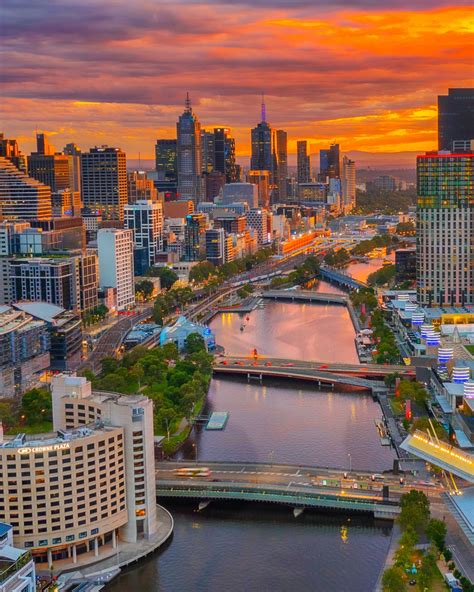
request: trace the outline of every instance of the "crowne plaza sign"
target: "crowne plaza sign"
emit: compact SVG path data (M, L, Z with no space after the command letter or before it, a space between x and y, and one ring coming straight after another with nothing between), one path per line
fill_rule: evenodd
M32 452L44 452L61 450L70 448L70 444L66 442L60 443L47 446L27 447L22 447L17 450L18 454L23 455L28 454Z

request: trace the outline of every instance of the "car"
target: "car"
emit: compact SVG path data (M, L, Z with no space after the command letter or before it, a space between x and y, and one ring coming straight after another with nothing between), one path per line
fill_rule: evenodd
M295 365L292 363L288 363L283 365L286 367L292 367Z
M409 584L410 586L414 586L416 585L416 581L415 579L411 579L410 581L409 579Z
M265 366L272 366L272 362L267 362L266 361Z
M319 369L324 369L328 368L328 365L326 364L322 364L324 365L319 366Z
M224 360L225 361L220 362L221 365L228 365L228 361Z

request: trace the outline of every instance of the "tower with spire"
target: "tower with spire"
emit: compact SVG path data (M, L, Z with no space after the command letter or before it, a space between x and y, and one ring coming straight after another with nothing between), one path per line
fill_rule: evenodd
M202 166L201 133L201 128L199 120L197 116L193 111L190 97L188 92L185 99L185 108L177 123L177 159L178 193L182 199L191 199L197 203L201 200L202 194L202 180L201 176Z

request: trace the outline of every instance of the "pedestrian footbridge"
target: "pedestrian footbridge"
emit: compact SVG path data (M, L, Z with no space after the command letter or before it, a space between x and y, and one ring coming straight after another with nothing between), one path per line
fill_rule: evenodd
M351 276L341 271L331 267L325 265L321 265L319 273L322 278L334 283L341 285L343 287L351 289L357 289L367 287L367 284L355 279Z
M470 454L437 439L424 432L418 430L407 437L401 445L404 450L430 463L471 483L474 483L474 455Z

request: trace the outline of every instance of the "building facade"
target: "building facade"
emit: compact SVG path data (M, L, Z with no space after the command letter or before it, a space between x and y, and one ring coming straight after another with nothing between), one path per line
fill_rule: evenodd
M133 203L144 200L157 201L158 199L158 192L155 187L153 180L148 178L146 171L132 171L127 174L128 198L128 203Z
M464 154L445 152L431 152L417 158L417 286L418 300L422 305L461 306L474 303L474 153Z
M99 560L102 547L116 548L118 540L135 543L154 534L157 528L152 401L141 395L125 396L112 393L93 393L89 382L83 377L59 375L52 378L53 424L58 436L45 435L26 440L24 433L12 439L2 438L0 442L0 520L7 520L12 524L15 543L31 551L36 561L48 566L57 560L68 559L73 565L81 554L92 551Z
M28 176L17 168L14 165L9 159L0 156L0 220L46 220L52 218L52 212L51 191L50 187Z
M30 551L13 546L13 527L7 523L0 522L0 588L1 592L37 592L35 565Z
M438 96L438 149L450 151L454 149L453 142L474 139L474 88L450 88L447 95L442 95Z
M342 203L344 214L349 212L356 206L356 165L354 161L345 156L342 158L342 174L341 178L342 194Z
M97 236L99 264L99 284L101 289L112 288L115 294L115 310L121 311L131 307L135 304L134 281L134 276L133 231L129 229L116 229L108 228L99 230Z
M89 152L81 154L81 181L83 206L95 211L100 211L104 219L110 219L123 220L123 210L128 200L127 191L126 154L119 148L103 146L91 148Z
M200 257L201 247L202 241L206 230L207 222L206 216L203 214L190 214L185 217L184 238L184 257L185 261L198 261Z
M146 269L135 269L136 275L142 275L147 269L155 264L157 253L163 249L163 210L161 202L146 200L140 200L135 203L127 205L124 210L124 222L125 228L133 231L134 245L134 249L145 249L146 253Z
M201 135L201 129L199 119L192 109L191 102L188 94L185 104L185 110L178 120L177 125L177 160L178 182L178 192L181 198L186 198L191 199L196 203L200 201L202 194L201 178L202 166Z
M297 180L298 184L303 183L309 183L311 180L310 155L308 153L308 144L306 140L297 141Z
M226 261L226 234L223 228L207 229L205 235L205 239L206 259L210 262L217 266L224 264Z
M158 181L167 181L175 185L177 184L177 139L157 139L155 147L155 168L158 175Z

